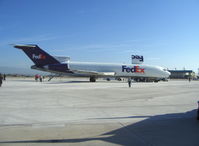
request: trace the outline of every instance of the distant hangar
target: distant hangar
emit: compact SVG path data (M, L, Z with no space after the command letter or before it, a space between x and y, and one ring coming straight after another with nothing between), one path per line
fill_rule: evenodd
M194 71L192 70L167 70L171 73L170 78L173 79L188 79L189 77L192 78L196 78L196 75Z

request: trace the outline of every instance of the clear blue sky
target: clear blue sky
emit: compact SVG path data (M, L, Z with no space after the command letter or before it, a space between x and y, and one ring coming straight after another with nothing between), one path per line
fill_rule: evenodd
M52 55L70 56L71 60L78 61L108 62L123 63L131 63L130 58L131 54L139 54L144 55L146 64L158 65L172 69L176 68L181 70L184 66L187 69L192 69L196 71L199 66L199 0L0 0L0 66L11 66L28 68L33 64L21 51L16 49L9 45L13 43L37 44Z

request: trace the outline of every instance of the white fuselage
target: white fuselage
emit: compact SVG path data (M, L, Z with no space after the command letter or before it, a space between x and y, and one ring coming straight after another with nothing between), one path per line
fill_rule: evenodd
M70 70L82 70L87 71L106 72L115 72L115 77L145 77L164 78L168 78L170 74L170 73L163 68L158 66L154 66L137 64L124 64L108 63L104 63L86 62L69 62L67 63ZM84 75L86 74L81 74ZM80 73L79 75L81 75Z

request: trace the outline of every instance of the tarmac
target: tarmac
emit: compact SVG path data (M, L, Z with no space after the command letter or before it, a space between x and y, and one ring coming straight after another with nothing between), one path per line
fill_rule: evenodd
M131 88L129 88L127 82L111 81L109 82L101 80L94 83L87 82L88 79L74 78L56 78L49 82L36 82L30 78L7 78L0 89L0 146L33 146L37 145L46 146L63 146L68 145L77 146L91 146L95 145L100 146L113 146L118 145L141 146L199 146L199 122L197 119L197 102L199 99L199 81L175 80L169 80L168 82L150 83L133 83Z

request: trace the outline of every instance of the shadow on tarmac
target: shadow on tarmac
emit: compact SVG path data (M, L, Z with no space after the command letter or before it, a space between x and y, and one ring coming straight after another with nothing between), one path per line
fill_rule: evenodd
M1 141L0 144L3 143L76 143L90 141L98 140L121 145L126 145L147 146L151 145L166 146L178 146L176 145L183 146L199 146L199 122L196 118L197 110L193 110L185 113L178 113L161 115L151 116L144 120L136 123L125 126L125 125L121 124L122 128L117 129L100 135L101 137L70 139L55 139L33 140L10 141ZM138 118L137 117L130 116L132 117L115 117L116 119L131 118ZM144 115L140 117L145 117Z

